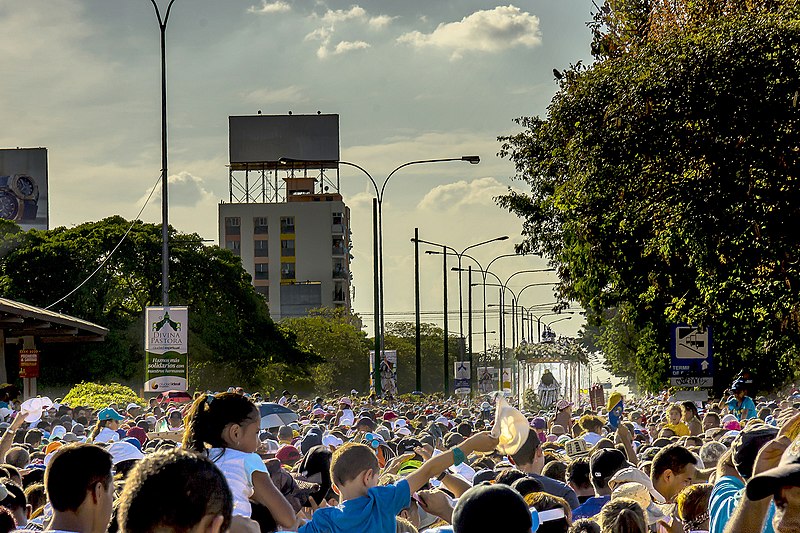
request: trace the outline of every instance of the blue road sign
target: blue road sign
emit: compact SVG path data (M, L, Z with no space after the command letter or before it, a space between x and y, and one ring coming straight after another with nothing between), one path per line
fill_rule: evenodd
M685 324L676 324L671 327L671 340L670 344L671 358L671 382L678 385L691 386L711 386L714 372L712 327L708 326L704 327Z

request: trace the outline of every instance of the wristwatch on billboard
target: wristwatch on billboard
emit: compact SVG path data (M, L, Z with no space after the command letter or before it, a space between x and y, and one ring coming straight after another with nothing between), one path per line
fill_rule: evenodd
M16 174L12 176L0 176L0 218L15 221L34 221L38 211L39 190L37 182L28 174Z

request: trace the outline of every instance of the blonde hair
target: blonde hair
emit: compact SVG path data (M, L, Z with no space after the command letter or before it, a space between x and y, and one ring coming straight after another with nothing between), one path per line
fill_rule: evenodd
M407 519L398 516L396 519L396 533L418 533L417 528Z

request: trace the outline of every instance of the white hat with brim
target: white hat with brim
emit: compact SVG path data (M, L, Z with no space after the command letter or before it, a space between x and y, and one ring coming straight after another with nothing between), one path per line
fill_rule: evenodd
M649 525L655 524L660 520L664 520L666 516L660 508L652 501L650 493L647 487L637 482L627 482L619 485L612 491L611 499L625 498L634 500L641 506L645 513Z
M631 482L638 483L646 488L654 501L661 504L666 503L666 498L655 489L651 480L644 472L634 467L626 467L616 472L610 479L608 483L609 488L613 490L622 485Z

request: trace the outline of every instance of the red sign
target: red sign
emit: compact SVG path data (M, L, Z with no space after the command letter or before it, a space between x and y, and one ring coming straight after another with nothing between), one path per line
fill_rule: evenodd
M39 350L33 349L22 349L19 353L20 378L38 378L39 376L40 365L39 360Z

